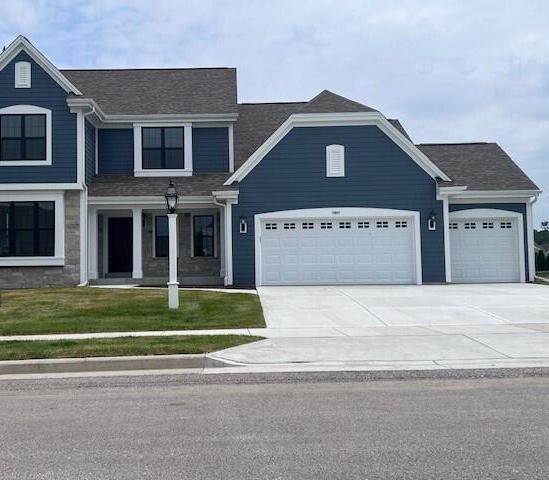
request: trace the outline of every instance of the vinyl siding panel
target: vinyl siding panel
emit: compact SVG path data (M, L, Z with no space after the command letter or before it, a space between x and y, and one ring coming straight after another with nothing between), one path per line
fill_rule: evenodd
M474 204L449 204L449 210L450 212L474 209L491 209L511 211L522 214L523 221L525 253L525 270L526 278L528 278L529 273L527 229L526 204L522 203L476 203Z
M99 174L108 174L133 175L134 165L134 146L133 129L99 129L98 134L98 168Z
M67 94L28 54L22 52L0 72L0 108L16 105L32 105L50 109L52 113L52 166L11 166L0 167L0 183L71 183L76 182L77 167L76 148L77 143L76 136L77 123L76 114L71 114L66 102ZM15 63L19 61L27 61L31 63L31 89L16 89L14 85Z
M233 268L235 285L248 286L255 284L254 214L283 210L330 207L363 207L411 210L420 212L423 282L445 282L444 241L442 222L442 202L436 200L436 182L376 126L346 126L342 127L306 127L294 128L284 137L240 184L239 202L233 209ZM326 177L325 147L331 144L345 145L345 177ZM436 231L428 231L427 219L432 211L439 220ZM240 234L238 230L240 216L248 218L248 234Z
M215 128L193 128L192 132L193 142L193 171L198 173L207 172L229 172L229 148L228 127L217 127Z
M96 129L90 122L86 120L85 125L85 178L86 184L90 183L95 173L96 155Z

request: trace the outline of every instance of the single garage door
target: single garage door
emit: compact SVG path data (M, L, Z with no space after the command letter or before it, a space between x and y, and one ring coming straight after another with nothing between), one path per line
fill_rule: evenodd
M450 243L452 282L459 283L514 282L519 282L521 265L519 250L519 223L517 218L476 218L454 219L450 216Z
M414 217L306 218L274 218L261 220L259 246L260 284L266 285L368 284L410 284L417 283Z

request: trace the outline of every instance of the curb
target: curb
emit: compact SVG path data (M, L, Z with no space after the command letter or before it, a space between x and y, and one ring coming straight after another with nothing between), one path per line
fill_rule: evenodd
M0 376L5 375L59 373L111 372L118 371L152 370L203 369L207 366L218 367L224 363L208 359L205 354L187 354L183 355L142 356L124 357L102 357L22 360L0 361Z

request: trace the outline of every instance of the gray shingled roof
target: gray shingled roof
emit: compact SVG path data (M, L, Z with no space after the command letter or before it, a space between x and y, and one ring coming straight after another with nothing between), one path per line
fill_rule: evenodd
M376 112L377 110L336 94L328 90L323 90L323 91L301 107L299 113L326 113L349 112Z
M196 69L139 69L117 70L62 70L63 74L82 91L83 95L94 99L106 114L127 115L174 114L237 113L236 68L198 68Z
M444 172L451 178L453 182L442 182L443 185L467 186L469 190L537 190L538 188L497 143L461 143L459 144L419 144L418 148L426 155Z
M165 177L138 177L123 175L102 175L93 178L89 190L89 196L164 196L170 179ZM182 196L210 196L214 190L233 190L238 189L238 186L223 187L223 183L228 178L229 174L225 173L210 173L208 174L194 174L188 177L175 177L174 179L178 194Z

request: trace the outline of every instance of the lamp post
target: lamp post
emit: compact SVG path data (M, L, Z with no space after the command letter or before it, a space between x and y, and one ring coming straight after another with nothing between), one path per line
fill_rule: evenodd
M168 214L169 240L169 280L167 284L168 288L169 309L178 309L179 305L177 269L177 215L176 211L178 200L178 195L173 180L170 180L170 183L165 195Z

